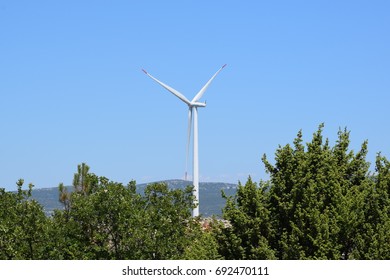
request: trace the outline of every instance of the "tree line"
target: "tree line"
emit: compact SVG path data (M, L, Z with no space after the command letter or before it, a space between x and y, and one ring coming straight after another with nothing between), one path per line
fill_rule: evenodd
M370 171L370 164L366 159L369 144L365 140L357 152L350 150L350 132L345 129L338 131L337 140L333 147L323 136L323 125L319 125L310 142L304 144L301 130L291 144L277 147L273 164L265 154L261 159L270 178L257 184L249 177L245 185L239 182L236 195L228 197L222 193L226 200L222 220L215 218L205 221L202 217L192 218L191 212L195 205L191 185L183 190L170 188L164 183L154 183L147 186L143 194L137 193L135 180L125 185L91 173L86 163L79 165L73 181L73 191L69 192L63 184L59 184L59 198L65 209L55 211L53 215L46 216L41 205L30 198L33 185L29 185L28 190L22 190L23 180L17 182L18 192L10 192L0 189L0 259L250 259L390 259L390 162L378 152L374 171Z

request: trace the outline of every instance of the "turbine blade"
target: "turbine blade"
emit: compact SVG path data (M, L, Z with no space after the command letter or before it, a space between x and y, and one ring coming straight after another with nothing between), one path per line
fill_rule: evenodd
M226 64L222 66L210 79L205 85L196 95L191 102L197 102L202 96L206 90L213 80L226 65Z
M188 116L188 125L187 140L186 157L186 165L185 176L185 180L187 180L188 168L189 155L190 141L191 134L192 118L192 107L189 107Z
M146 70L142 69L142 71L152 79L176 96L188 105L192 104L191 103L185 96L178 91L167 85L163 83L148 73Z

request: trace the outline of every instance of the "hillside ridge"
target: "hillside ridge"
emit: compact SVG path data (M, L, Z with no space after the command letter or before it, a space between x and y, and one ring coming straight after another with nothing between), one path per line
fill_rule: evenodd
M222 209L225 205L225 201L222 197L222 189L228 196L236 194L237 184L218 182L200 182L199 186L200 194L200 214L205 217L214 216L222 216ZM46 214L51 215L55 209L63 209L63 205L58 201L59 194L57 186L50 188L41 188L33 189L32 194L32 198L39 202L43 207ZM178 188L182 189L191 184L193 182L180 179L171 179L167 180L164 180L147 183L137 184L137 192L142 194L146 186L154 183L163 182L167 184L169 188ZM71 191L73 188L71 185L66 187Z

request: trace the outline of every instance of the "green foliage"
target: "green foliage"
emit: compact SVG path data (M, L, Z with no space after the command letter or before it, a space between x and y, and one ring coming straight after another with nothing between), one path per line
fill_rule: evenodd
M133 227L138 224L137 214L140 210L139 195L136 195L133 186L136 182L130 182L126 188L122 184L108 181L106 177L98 177L93 174L85 174L85 178L90 181L93 192L86 193L76 191L70 194L70 206L69 211L57 211L53 217L53 222L57 231L56 236L61 238L57 242L56 247L59 258L70 259L125 259L134 246L127 237L133 236Z
M196 224L191 229L191 231L187 231L187 236L191 241L185 248L184 252L181 257L181 259L190 260L218 260L223 258L218 251L218 246L217 237L219 234L219 230L222 225L214 217L210 222L210 218L204 220L200 219L196 219ZM196 226L200 224L202 225L202 227Z
M247 182L243 187L240 182L239 184L236 196L227 198L227 202L224 211L224 218L230 222L230 226L225 226L221 228L221 233L218 237L221 245L220 252L226 259L275 259L273 250L270 247L267 238L271 235L271 231L269 217L269 212L265 205L265 197L266 186L262 184L260 188L257 187L256 183L252 182L250 176Z
M367 140L362 145L358 152L349 151L349 131L338 131L338 139L334 147L330 147L328 140L323 139L323 125L320 125L310 142L304 145L301 130L293 141L293 145L279 146L275 154L275 163L271 164L265 155L262 159L270 176L269 182L261 182L258 188L249 177L244 187L240 184L236 196L227 199L223 217L231 222L231 227L223 230L219 239L220 251L226 258L239 259L262 258L267 259L275 257L279 259L389 259L390 235L390 202L389 198L390 180L390 163L383 157L377 156L375 174L369 173L369 164L366 160L367 151Z
M360 221L356 226L358 239L357 238L355 246L351 251L350 258L361 259L390 259L390 202L389 198L390 182L390 164L387 159L378 154L376 160L376 175L371 177L370 184L364 189L364 193L360 195L361 204L359 210L362 219Z
M201 230L200 221L191 217L191 213L194 206L191 186L184 190L176 189L171 191L165 183L155 183L147 186L143 195L136 193L136 181L131 181L127 186L111 181L104 177L99 177L89 171L89 167L85 164L80 164L74 178L74 189L69 193L63 184L59 185L59 199L64 203L65 209L56 211L52 217L46 217L40 205L35 201L30 199L32 184L27 192L22 190L23 180L18 181L18 193L6 192L0 188L0 259L120 259L181 259L186 258L211 259L219 257L216 246L216 242L212 233Z
M279 146L275 153L274 163L270 162L265 155L261 158L271 179L256 184L250 177L244 185L239 183L236 195L229 197L223 195L227 201L222 213L224 220L196 218L191 217L194 201L191 186L184 189L169 189L166 183L155 183L148 185L142 194L136 192L136 184L133 180L126 186L89 172L90 168L85 164L78 165L73 182L73 190L69 191L63 184L59 184L59 200L64 204L64 210L57 210L51 217L45 216L41 205L31 199L32 183L27 190L22 190L23 180L17 181L18 191L14 193L0 189L0 259L220 259L390 259L390 162L378 153L375 164L375 172L371 173L366 158L368 150L367 141L363 142L359 150L355 152L349 149L349 131L339 130L337 140L333 148L323 136L323 125L319 125L310 142L303 144L303 132L299 131L292 145Z
M69 207L63 211L57 211L53 217L53 228L57 239L53 241L53 248L57 248L52 257L60 259L176 259L183 258L188 247L192 245L195 239L202 239L202 233L199 229L199 224L191 219L191 211L194 207L193 202L192 188L171 190L163 183L155 183L147 186L143 195L136 193L136 185L134 181L130 182L126 187L119 183L112 182L104 177L99 177L90 173L88 165L79 165L74 182L74 192L67 194L65 201ZM60 195L65 191L60 184Z
M42 208L36 201L29 199L33 186L31 183L27 191L22 189L24 181L21 179L17 182L18 190L16 193L7 192L3 189L0 189L0 259L36 259L45 258L46 254L47 234L47 220Z
M190 220L191 216L191 210L193 206L192 188L188 188L183 191L178 189L170 191L165 183L156 183L148 186L145 190L145 195L143 200L144 208L144 215L143 222L147 229L145 235L144 254L146 259L178 259L183 254L184 250L189 243L186 237L186 233L193 225Z
M337 242L337 237L340 230L338 226L338 209L341 205L342 186L340 182L340 169L332 150L329 146L328 141L323 142L321 125L310 143L307 144L307 152L302 144L302 135L300 131L294 141L294 147L286 146L277 150L275 157L275 166L271 165L264 155L263 160L271 177L271 188L269 194L269 209L271 213L272 227L275 231L275 235L271 240L272 246L275 250L278 258L285 259L303 259L307 258L334 259L339 259L339 246Z

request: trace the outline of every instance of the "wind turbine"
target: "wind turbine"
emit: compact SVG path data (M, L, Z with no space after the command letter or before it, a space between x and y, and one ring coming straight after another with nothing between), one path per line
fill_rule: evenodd
M191 134L191 127L193 121L193 137L193 183L194 189L193 193L195 198L196 207L193 211L193 217L197 217L199 214L199 173L198 150L198 115L197 108L206 106L206 102L199 102L199 100L203 95L206 90L214 79L219 73L226 65L225 64L217 71L203 87L195 96L191 101L184 96L183 94L158 80L142 68L143 72L167 90L176 96L181 100L188 105L188 122L187 143L186 166L185 178L187 181L187 171L189 154L189 150Z

